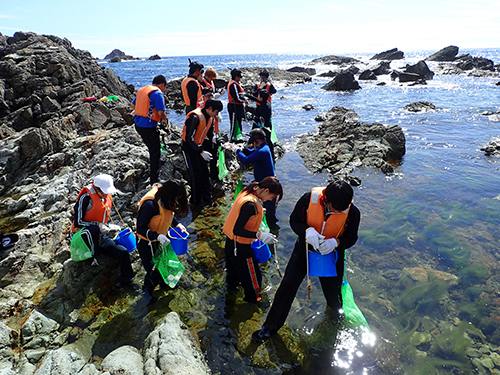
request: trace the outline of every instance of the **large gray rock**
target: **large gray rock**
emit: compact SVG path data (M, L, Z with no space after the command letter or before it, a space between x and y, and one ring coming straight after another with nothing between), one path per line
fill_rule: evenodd
M370 58L370 60L395 60L404 59L404 52L400 51L396 48L394 48L377 54Z
M362 123L358 121L359 115L352 110L341 107L334 107L323 117L327 119L320 124L318 134L306 134L301 137L297 145L297 150L303 159L306 167L314 173L326 171L333 175L343 177L349 181L351 172L362 166L379 169L384 173L391 173L395 170L388 160L401 160L405 152L405 136L400 126L387 126L377 123Z
M422 79L429 80L433 78L434 74L429 68L425 61L420 61L416 64L407 66L404 70L405 73L412 73L416 74Z
M456 56L457 56L459 49L459 47L452 45L450 45L436 52L429 56L424 60L428 61L432 61L449 62L454 61Z
M350 72L342 72L335 76L332 80L321 88L328 91L348 91L357 90L361 89L358 82L354 79L354 74Z
M178 375L197 375L210 374L211 372L207 365L196 341L185 325L180 320L178 314L174 312L170 312L156 329L150 333L144 343L143 353L145 364L145 375L152 375L167 374Z

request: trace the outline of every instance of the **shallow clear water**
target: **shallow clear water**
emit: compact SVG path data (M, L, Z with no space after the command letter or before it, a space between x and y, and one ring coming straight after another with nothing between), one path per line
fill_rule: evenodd
M500 339L500 302L497 291L500 284L498 274L500 254L497 250L500 204L498 182L499 164L496 158L487 158L479 149L500 134L498 123L480 114L486 110L499 111L499 78L473 78L462 76L437 76L425 86L410 87L386 80L386 86L379 86L374 82L360 82L362 89L353 93L325 92L319 88L327 82L328 78L314 78L311 83L283 88L273 97L273 119L278 137L288 151L275 167L277 175L283 183L285 195L278 208L280 230L276 256L283 273L296 237L288 226L288 217L297 199L312 187L324 185L328 179L326 174L312 175L303 165L300 157L293 149L295 135L316 130L314 117L336 105L356 110L362 122L378 122L389 125L396 124L403 128L406 138L406 155L392 177L375 170L358 170L353 173L362 179L362 185L355 189L355 202L362 212L359 241L348 253L348 278L353 289L356 301L364 313L375 337L375 343L364 345L355 332L330 326L324 315L325 304L318 281L314 277L310 301L303 283L286 323L305 344L305 359L301 365L287 357L279 345L272 347L276 368L264 368L253 364L254 354L238 350L238 327L255 313L263 319L266 308L254 311L245 304L228 313L225 288L219 283L207 283L205 304L210 306L204 313L207 317L206 329L197 334L214 373L255 374L292 373L350 374L407 373L473 373L469 359L461 348L446 343L463 341L464 332L474 339L474 345L489 343L498 345ZM122 79L139 87L149 83L155 74L164 74L169 80L187 74L187 58L175 57L161 60L108 64ZM305 63L319 56L283 55L192 56L191 58L219 70L236 67L264 66L286 68ZM275 266L271 263L263 267L268 300L272 300L280 279ZM443 274L429 274L427 281L417 282L405 268L413 270L420 268L442 271L457 277L454 282L443 280ZM429 101L440 109L436 112L419 114L403 112L403 106L418 101ZM499 63L500 50L459 51L487 57ZM431 53L415 52L403 63L413 63ZM183 115L172 112L167 115L175 125L182 126ZM222 131L228 128L227 110L223 110ZM306 111L301 107L311 103L316 110ZM431 335L432 339L419 340L415 337ZM223 260L217 264L222 275ZM360 53L357 58L370 57Z

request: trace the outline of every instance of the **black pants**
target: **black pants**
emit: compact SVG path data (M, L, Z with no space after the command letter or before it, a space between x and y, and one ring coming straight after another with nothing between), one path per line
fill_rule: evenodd
M139 253L143 267L147 271L144 280L144 287L152 292L157 285L162 281L162 277L158 269L154 267L153 260L152 261L153 255L157 250L159 246L159 242L150 242L144 239L138 238L137 241L137 249Z
M275 297L270 310L263 325L264 329L272 334L276 333L284 324L290 310L292 303L301 284L307 272L306 255L304 246L297 241L293 252L286 269L285 274L276 293ZM345 250L340 250L338 256L338 260L336 265L337 277L319 277L320 281L327 305L337 312L342 306L341 288L344 270L344 256Z
M260 294L262 282L262 275L253 251L250 244L242 244L236 243L237 251L235 256L234 250L235 242L227 237L226 238L225 248L226 272L226 281L229 289L236 289L240 283L244 290L245 295L244 300L248 302L255 303L260 300Z
M160 139L159 132L157 127L151 128L138 127L136 124L135 128L148 148L150 156L150 180L151 184L159 181L159 171L161 152Z
M82 230L82 238L94 255L104 254L104 255L109 256L118 260L120 268L120 272L119 281L123 283L129 282L134 276L133 270L131 264L129 252L124 246L118 244L112 239L106 235L101 236L98 225L89 225Z
M219 181L218 174L219 174L218 167L218 148L220 148L211 141L213 140L206 139L203 143L203 149L206 151L211 153L213 158L212 159L209 163L209 175L211 179L215 181Z
M202 157L200 154L190 148L190 147L183 143L182 148L189 172L191 181L191 192L190 203L197 206L202 206L203 202L207 205L212 203L211 191L212 187L210 182L208 164Z
M239 133L241 133L242 129L242 124L244 113L244 109L243 104L239 105L240 104L229 103L227 109L228 107L228 111L230 120L230 133L231 141L237 141L240 139L235 139L234 136L235 132L235 128L239 128Z

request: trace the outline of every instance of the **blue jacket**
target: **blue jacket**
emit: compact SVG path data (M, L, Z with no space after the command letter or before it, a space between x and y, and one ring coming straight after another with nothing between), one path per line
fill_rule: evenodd
M274 165L271 153L269 147L266 143L262 143L260 147L254 150L250 150L249 149L250 153L247 157L241 150L237 150L237 155L239 159L242 164L248 164L253 163L254 167L254 177L257 182L261 181L266 177L275 176Z

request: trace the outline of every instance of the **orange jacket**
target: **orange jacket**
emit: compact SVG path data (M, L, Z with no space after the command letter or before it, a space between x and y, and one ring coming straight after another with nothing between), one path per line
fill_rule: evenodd
M319 233L325 236L326 239L333 238L338 239L343 233L349 210L344 212L329 214L325 222L325 211L323 202L325 198L324 195L325 187L317 187L312 189L310 202L307 211L307 224L315 229Z
M108 194L105 199L105 202L103 203L97 193L93 184L84 187L80 192L77 198L77 202L83 194L88 193L91 199L92 204L90 208L85 213L82 219L85 221L90 222L102 223L106 224L109 219L109 215L112 205L112 200L111 195ZM75 224L73 221L72 228L72 232L76 231L81 228L75 226Z
M157 202L159 209L159 214L152 217L148 225L149 229L160 234L166 235L170 227L174 217L174 212L165 208L158 202ZM139 209L146 200L154 200L155 195L158 190L158 187L153 187L141 200L139 203ZM138 233L138 237L148 241L149 239L139 234Z
M202 87L200 83L195 78L188 76L186 77L185 77L181 83L181 90L185 104L188 106L195 106L199 100L202 95ZM195 103L190 103L189 94L188 95L187 85L192 81L196 82L198 86L197 99Z
M161 120L160 116L155 108L153 108L152 115L149 115L150 103L149 94L154 91L162 91L157 87L152 85L148 85L141 88L137 91L137 95L135 107L135 114L139 116L150 118L152 120L157 122Z
M200 146L202 145L207 134L214 121L212 117L209 117L209 120L207 121L202 111L202 108L197 108L187 114L186 121L190 115L194 113L198 116L199 120L199 124L193 137L193 141ZM186 143L186 125L184 124L183 130L181 136L182 140Z
M243 228L249 231L257 232L263 219L264 212L261 201L252 193L242 192L236 198L231 208L223 226L223 231L230 239L242 244L250 244L257 239L238 236L235 236L233 232L234 226L238 218L243 205L248 202L253 202L257 211L256 215L251 216Z

